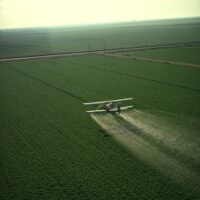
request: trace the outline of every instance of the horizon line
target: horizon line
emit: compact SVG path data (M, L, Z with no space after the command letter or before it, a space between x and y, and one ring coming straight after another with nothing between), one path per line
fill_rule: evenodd
M101 25L111 24L128 23L146 22L157 21L174 20L188 19L192 19L199 18L200 20L200 15L198 16L188 16L178 17L160 18L142 19L134 19L122 21L114 21L91 23L83 23L77 24L79 23L69 24L58 24L50 25L32 26L15 27L5 28L6 27L0 28L0 31L5 30L12 30L25 29L29 29L46 28L55 28L72 27L90 26L98 25L96 26Z

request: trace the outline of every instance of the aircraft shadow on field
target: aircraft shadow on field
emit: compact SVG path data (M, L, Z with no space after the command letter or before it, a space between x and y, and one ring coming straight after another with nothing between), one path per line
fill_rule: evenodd
M111 135L110 134L106 132L107 131L103 129L99 129L98 132L102 133L104 137L111 137Z

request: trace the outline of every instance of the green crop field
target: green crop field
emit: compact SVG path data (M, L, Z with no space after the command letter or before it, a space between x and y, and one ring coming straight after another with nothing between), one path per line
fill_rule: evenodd
M19 61L0 62L0 111L0 199L49 199L72 199L76 200L87 199L142 199L191 200L200 198L200 72L200 68L196 67L139 60L135 60L130 57L140 57L182 62L193 64L200 64L199 55L200 27L199 18L195 19L184 19L137 23L124 23L92 26L11 30L4 30L0 32L0 58L68 52L74 52L104 49L122 48L184 43L190 43L191 47L172 48L126 52L121 54L105 55L91 54L80 56L73 56L62 58L50 58ZM84 106L83 102L122 98L133 97L132 103L135 108L119 114L89 114L84 111L92 108Z
M127 58L109 57L98 55L89 55L55 59L43 59L0 63L0 107L1 111L0 120L1 133L0 138L0 152L1 156L0 163L0 199L149 199L198 199L200 195L200 135L200 69L183 66L137 61ZM133 97L134 109L119 115L95 115L91 116L85 112L88 108L84 107L83 102L118 98Z
M179 22L168 20L164 23L162 22L148 22L148 25L140 23L113 24L107 25L75 27L34 29L10 30L0 32L0 58L43 54L58 53L64 52L96 50L119 48L124 48L142 46L146 46L164 44L181 43L200 42L200 21L198 17L197 20L188 22L187 20L183 19Z
M200 47L198 44L197 46L176 48L168 48L164 49L148 50L143 51L127 52L122 54L125 55L135 57L141 57L157 59L173 61L190 63L193 64L200 64Z

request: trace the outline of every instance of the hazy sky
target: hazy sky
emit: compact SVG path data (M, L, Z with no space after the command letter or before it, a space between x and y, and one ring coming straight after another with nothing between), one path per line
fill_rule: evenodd
M123 21L168 18L185 17L200 16L200 0L0 0L0 28L9 28L26 27L56 25L64 25L96 23L106 22Z

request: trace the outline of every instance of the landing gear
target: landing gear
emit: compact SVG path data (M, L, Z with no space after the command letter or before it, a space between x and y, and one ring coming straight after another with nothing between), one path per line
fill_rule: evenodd
M120 115L121 111L121 107L118 103L117 107L118 111L117 111Z

